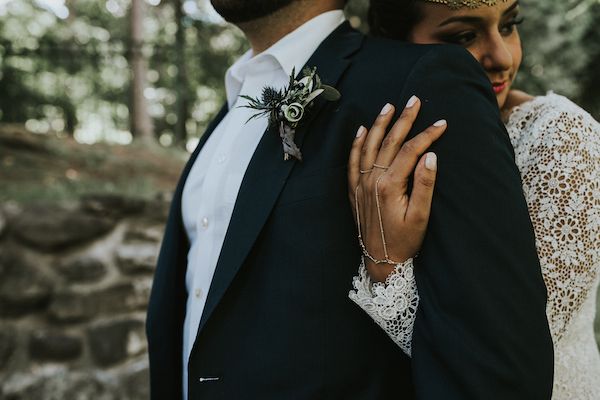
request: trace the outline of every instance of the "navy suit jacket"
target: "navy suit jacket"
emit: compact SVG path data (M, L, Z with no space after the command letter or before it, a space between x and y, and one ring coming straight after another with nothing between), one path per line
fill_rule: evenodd
M410 399L550 399L553 367L552 343L545 315L546 293L536 252L532 228L510 142L501 120L491 86L479 64L462 48L450 46L418 46L364 36L345 23L331 34L306 64L316 68L323 82L336 87L343 97L333 104L318 99L299 129L296 140L304 156L303 162L282 160L281 142L276 132L266 131L246 171L224 242L188 366L189 399L333 400ZM360 257L346 180L348 153L358 125L370 124L387 101L401 108L414 93L421 98L423 106L412 136L440 118L448 119L448 131L434 146L440 165L429 230L415 268L421 301L415 325L412 361L347 297ZM152 399L180 399L182 394L182 330L186 304L185 271L189 245L181 218L181 194L188 172L210 134L228 110L224 107L206 132L184 170L173 199L153 285L147 319ZM208 382L201 377L219 377Z

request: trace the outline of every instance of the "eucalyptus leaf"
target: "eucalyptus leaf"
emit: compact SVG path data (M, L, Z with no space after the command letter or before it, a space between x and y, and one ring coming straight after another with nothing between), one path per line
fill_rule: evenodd
M302 105L305 107L309 104L326 90L322 88L314 91L304 100Z
M338 101L341 97L341 96L340 92L336 89L330 86L326 85L322 85L321 87L324 91L323 93L323 97L328 101Z

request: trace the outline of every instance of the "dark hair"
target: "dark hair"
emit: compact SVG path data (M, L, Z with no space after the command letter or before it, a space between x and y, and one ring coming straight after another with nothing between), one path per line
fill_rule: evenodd
M368 15L368 21L370 29L370 33L374 36L384 37L392 39L407 40L410 33L414 27L421 19L422 15L418 5L418 0L371 0Z

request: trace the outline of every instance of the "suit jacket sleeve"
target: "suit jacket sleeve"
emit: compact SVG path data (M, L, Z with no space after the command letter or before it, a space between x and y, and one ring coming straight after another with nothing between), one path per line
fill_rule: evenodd
M414 262L420 300L413 336L413 378L418 399L504 399L551 399L553 372L553 349L546 316L546 292L536 251L533 231L522 189L521 177L514 161L514 152L498 111L497 102L488 79L478 63L463 49L456 46L434 46L416 64L407 80L398 104L403 104L415 93L423 101L420 115L411 135L422 130L438 119L445 118L448 122L447 133L431 148L439 157L439 169L429 228L419 258Z

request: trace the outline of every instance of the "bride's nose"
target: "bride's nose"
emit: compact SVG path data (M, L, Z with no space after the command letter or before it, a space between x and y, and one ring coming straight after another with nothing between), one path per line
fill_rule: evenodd
M513 58L509 48L502 35L498 32L490 36L485 46L481 63L485 70L497 72L510 70L513 63Z

